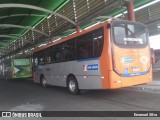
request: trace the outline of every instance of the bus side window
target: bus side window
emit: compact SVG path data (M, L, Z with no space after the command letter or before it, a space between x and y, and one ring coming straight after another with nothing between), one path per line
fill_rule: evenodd
M93 55L93 48L92 41L90 33L85 35L84 35L80 37L77 39L76 50L77 59L87 59L92 57Z
M104 38L103 31L103 29L99 29L93 32L93 47L94 57L100 57L102 51Z
M49 47L47 50L46 54L45 55L46 57L46 61L49 65L51 63L55 63L56 62L55 53L55 47Z
M45 57L43 52L41 51L39 52L38 53L38 63L39 65L43 65L45 62Z
M75 59L75 40L70 40L70 41L63 43L62 46L63 57L63 61L70 61Z
M37 53L34 53L33 56L33 67L36 66L38 66L38 57Z
M38 66L38 58L35 56L34 55L33 62L33 66Z
M50 55L51 51L50 53L50 48L49 48L45 50L45 64L50 64L51 62L51 53Z
M54 57L55 58L53 58L56 63L61 62L62 62L62 56L61 45L57 45L59 46L54 47L54 55L53 53Z

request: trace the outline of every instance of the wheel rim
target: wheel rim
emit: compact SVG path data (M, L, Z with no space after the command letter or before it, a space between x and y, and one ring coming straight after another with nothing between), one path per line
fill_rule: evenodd
M47 82L43 77L42 82L43 86L46 86Z
M71 92L74 92L76 88L76 85L74 81L72 80L70 80L69 84L69 88Z

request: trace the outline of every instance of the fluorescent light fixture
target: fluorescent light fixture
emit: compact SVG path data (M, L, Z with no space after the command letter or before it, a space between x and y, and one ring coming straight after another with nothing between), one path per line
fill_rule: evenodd
M78 32L76 31L72 33L66 36L68 36L72 35Z
M122 15L127 13L127 12L126 10L123 14L121 13L113 17L117 18L121 16L122 16Z
M34 48L31 48L31 50L34 50Z
M47 19L51 18L52 14L50 14L47 18Z
M62 38L57 38L57 39L52 42L55 42L61 39Z
M145 8L158 2L160 2L160 0L155 0L151 2L142 6L135 9L133 10L136 11L137 11L141 9Z
M85 28L83 29L85 30L90 28L100 23L101 22L97 22L93 24L92 25Z

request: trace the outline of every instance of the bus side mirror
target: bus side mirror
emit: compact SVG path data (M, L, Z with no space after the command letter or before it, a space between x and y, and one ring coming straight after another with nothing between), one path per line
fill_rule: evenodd
M109 29L111 28L111 24L109 22L107 25L108 30Z

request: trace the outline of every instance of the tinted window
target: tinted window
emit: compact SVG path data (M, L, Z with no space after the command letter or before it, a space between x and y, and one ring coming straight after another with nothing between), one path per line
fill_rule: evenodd
M75 60L75 40L72 40L68 41L62 44L61 51L62 49L63 57L63 61L68 61Z
M45 50L45 63L48 64L57 62L56 59L55 54L57 53L54 53L58 50L56 49L58 46L56 47L50 47Z
M113 22L112 26L113 28L113 34L115 43L119 44L120 45L132 45L130 46L144 45L148 43L147 34L147 32L145 26L144 26L140 24L133 23L119 22Z
M38 64L41 65L45 63L45 58L44 53L45 52L42 51L38 52Z
M93 32L93 51L94 57L99 57L101 54L103 47L103 39L104 41L103 29L101 29L103 28L99 29Z
M76 42L77 47L76 50L77 59L85 59L93 57L93 49L92 38L92 34L88 34L84 35L78 38Z
M66 61L70 61L78 59L86 59L90 58L99 57L100 56L102 51L104 38L103 33L103 28L99 28L101 29L98 29L86 34L71 40L69 40L60 44L50 47L42 51L41 51L34 53L33 57L34 59L34 65L37 66L37 64L46 64L62 62Z
M62 62L62 60L63 56L62 58L63 53L62 55L61 45L56 45L58 46L53 46L52 50L53 48L52 53L52 62L54 63L58 62Z
M52 52L50 48L49 48L45 50L45 64L49 64L52 63Z
M36 66L41 65L45 63L45 58L44 60L45 57L43 53L43 51L39 51L33 54L33 62L34 66Z
M37 53L34 53L33 56L33 66L38 66L38 58Z

